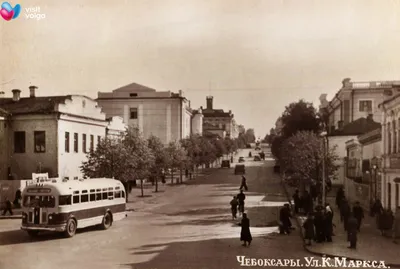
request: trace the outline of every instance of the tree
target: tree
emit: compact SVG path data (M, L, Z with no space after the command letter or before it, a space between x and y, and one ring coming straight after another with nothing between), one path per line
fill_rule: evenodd
M249 143L253 143L256 141L256 137L255 134L254 129L247 129L245 133L247 145Z
M286 139L282 136L276 136L271 138L271 152L272 154L278 162L280 162L279 161L281 157L281 149L282 145L285 140Z
M283 113L281 118L283 126L282 132L284 137L290 137L299 131L311 131L317 134L321 129L320 119L319 118L317 112L312 103L306 102L304 100L300 100L297 102L295 102L288 105Z
M181 145L185 150L187 154L187 166L193 171L195 171L194 167L198 167L199 164L200 166L200 150L201 152L200 145L200 141L201 137L200 136L196 134L197 135L192 135L189 137L181 140Z
M164 145L161 140L157 137L152 135L148 139L148 146L150 149L154 158L155 158L152 166L150 170L151 176L154 180L155 188L155 192L158 192L158 181L162 175L164 170L165 171L166 171L169 165L169 161L166 149Z
M216 150L216 157L219 158L223 157L224 155L228 153L228 150L224 141L228 139L223 140L221 139L215 138L211 140L211 141L213 145ZM232 144L233 144L229 138L228 138L231 143Z
M184 148L178 143L174 142L170 142L166 150L169 161L168 161L170 169L171 169L171 183L173 183L173 178L175 169L180 169L180 184L182 181L182 169L186 166L187 154Z
M281 167L286 174L292 175L298 185L303 188L306 185L310 183L311 179L314 179L318 181L322 178L322 164L324 160L324 150L321 137L319 137L311 131L300 131L284 141L281 148L280 161ZM325 158L326 172L329 177L333 177L338 169L336 162L338 158L335 152L335 148L330 148L325 154Z

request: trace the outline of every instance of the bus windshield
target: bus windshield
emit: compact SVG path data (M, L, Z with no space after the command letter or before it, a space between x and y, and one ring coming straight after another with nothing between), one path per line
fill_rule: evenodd
M55 197L53 196L45 196L31 195L29 196L25 196L23 202L24 207L33 207L50 208L54 208L55 206Z

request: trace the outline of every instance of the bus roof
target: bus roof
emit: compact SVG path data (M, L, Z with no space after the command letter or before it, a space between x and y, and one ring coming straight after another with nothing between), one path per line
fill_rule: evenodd
M99 189L113 187L119 187L123 190L125 190L123 184L119 180L107 178L96 178L73 180L64 180L51 178L43 182L37 183L33 183L25 188L24 191L25 193L27 189L34 188L41 188L50 187L58 192L59 195L70 194L74 191L82 190Z

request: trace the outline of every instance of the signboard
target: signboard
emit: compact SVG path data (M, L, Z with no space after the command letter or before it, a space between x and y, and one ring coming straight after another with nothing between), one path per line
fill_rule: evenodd
M390 159L390 168L395 169L400 168L400 158L397 158L393 157L391 158Z
M48 173L32 173L32 180L38 182L42 182L47 181L49 180Z

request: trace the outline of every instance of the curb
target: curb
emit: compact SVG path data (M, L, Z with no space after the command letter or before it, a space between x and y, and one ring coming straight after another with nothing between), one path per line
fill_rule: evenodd
M22 215L14 215L10 216L0 216L0 220L7 219L22 219Z
M311 250L307 247L304 237L303 230L302 228L298 217L295 217L296 221L296 223L300 231L300 234L303 241L303 246L304 250L311 254L318 256L324 257L335 258L335 257L344 258L347 260L356 261L366 261L368 260L353 258L349 257L340 255L334 255L327 253L323 253ZM292 206L292 205L289 193L285 184L281 179L281 184L283 187L285 194L286 192L287 199L290 205ZM385 263L386 267L391 267L400 268L400 264L389 263Z

